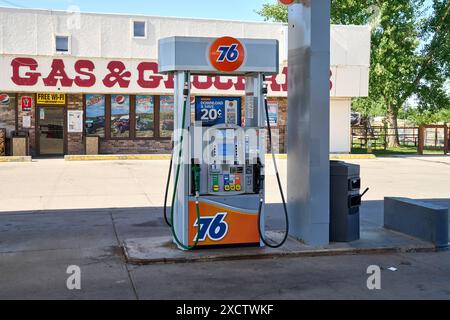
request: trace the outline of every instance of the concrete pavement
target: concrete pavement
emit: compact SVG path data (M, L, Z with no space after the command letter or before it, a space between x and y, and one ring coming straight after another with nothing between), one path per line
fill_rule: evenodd
M41 160L30 163L0 163L0 210L0 299L156 299L178 298L183 299L371 299L393 298L450 299L450 252L324 257L309 257L168 265L134 266L125 263L119 247L123 239L165 236L170 233L161 216L161 209L167 161L100 162L65 162L61 160ZM372 187L362 208L363 219L369 223L380 224L382 201L384 195L428 199L449 205L450 186L446 177L450 177L450 158L442 157L413 158L382 158L374 160L353 160L362 165L363 186ZM66 287L66 270L69 265L81 266L82 291L69 291ZM382 291L369 291L366 286L368 265L379 265L382 269ZM278 203L278 196L269 176L269 202ZM282 223L275 215L270 215L267 223L276 227ZM285 163L281 162L281 172L285 178ZM389 267L399 268L396 272L388 271Z
M167 235L169 231L160 216L159 210L132 208L128 209L109 209L93 211L70 211L0 215L0 270L0 299L248 299L432 299L450 299L450 252L323 257L310 257L163 265L139 266L125 264L119 245L124 238ZM371 291L366 288L367 267L375 264L382 268L382 291ZM78 265L81 269L81 291L69 291L66 287L66 270L69 265ZM396 272L388 271L389 267L399 268Z
M102 161L66 162L61 159L49 159L45 160L35 160L30 163L0 163L0 181L8 188L0 188L0 212L29 211L63 209L123 208L162 206L168 166L168 160L141 161ZM420 199L450 199L450 185L446 177L450 177L450 157L428 157L379 158L368 160L347 160L362 166L361 174L363 187L370 186L371 190L365 197L366 202L383 200L384 196L410 197ZM269 203L279 203L280 199L271 161L267 161L267 198ZM286 188L286 160L280 159L278 164Z

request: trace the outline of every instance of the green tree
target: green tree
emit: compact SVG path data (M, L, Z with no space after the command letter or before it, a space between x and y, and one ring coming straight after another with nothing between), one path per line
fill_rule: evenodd
M402 111L402 116L409 121L416 125L424 125L432 123L448 122L450 118L450 108L443 109L437 110L439 111L433 110L421 110L417 108L410 108Z
M432 8L427 8L426 2L419 0L392 0L388 1L374 0L333 0L331 9L332 23L339 24L372 24L371 64L369 97L356 99L353 104L356 109L366 115L373 115L381 110L386 115L388 126L395 134L390 137L389 146L399 146L397 119L401 110L412 97L417 103L418 113L424 115L436 113L441 109L450 109L450 97L448 87L446 83L450 77L450 0L432 0ZM265 4L258 13L267 20L287 22L287 9L276 4ZM443 112L444 118L447 113Z
M367 23L376 10L375 5L377 1L371 0L333 0L331 6L331 23L336 24L363 24ZM266 21L283 22L288 22L288 14L287 7L282 5L276 4L268 3L263 5L261 9L257 11L258 14L265 18Z

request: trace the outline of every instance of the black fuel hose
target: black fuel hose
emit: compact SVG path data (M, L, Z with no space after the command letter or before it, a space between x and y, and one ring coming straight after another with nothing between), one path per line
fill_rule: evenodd
M282 200L285 218L286 224L285 232L283 240L277 244L272 244L267 241L261 229L262 213L262 208L264 201L262 196L259 204L258 215L258 226L261 240L267 247L275 249L280 247L284 245L288 238L289 234L289 218L288 213L287 206L278 169L274 151L273 146L272 133L269 119L269 115L268 104L266 95L268 90L264 87L264 93L265 95L264 100L267 126L270 144L272 157L276 174L279 189Z
M165 192L164 205L163 214L164 212L164 217L166 224L170 227L172 227L172 223L169 220L167 216L167 210L168 196L171 178L173 162L174 153L173 155L174 150L173 145L172 143L172 152L171 156L169 169L166 186Z

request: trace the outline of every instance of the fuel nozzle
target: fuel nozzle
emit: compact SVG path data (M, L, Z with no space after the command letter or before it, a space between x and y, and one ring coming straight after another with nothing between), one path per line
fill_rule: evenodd
M256 193L260 193L260 195L263 191L265 178L264 170L264 166L260 158L257 158L256 164L254 166L254 192Z
M260 169L261 176L265 177L264 176L264 165L262 163L260 158L257 158L257 167L259 171Z
M192 163L191 166L192 170L193 186L193 192L197 198L199 197L200 189L200 176L201 170L200 166L196 160L197 159L192 159Z

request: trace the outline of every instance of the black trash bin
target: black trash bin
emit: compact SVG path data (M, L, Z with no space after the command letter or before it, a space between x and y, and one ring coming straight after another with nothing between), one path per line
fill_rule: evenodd
M360 208L362 195L360 193L361 187L360 166L339 161L331 161L330 168L330 242L350 242L360 239Z

